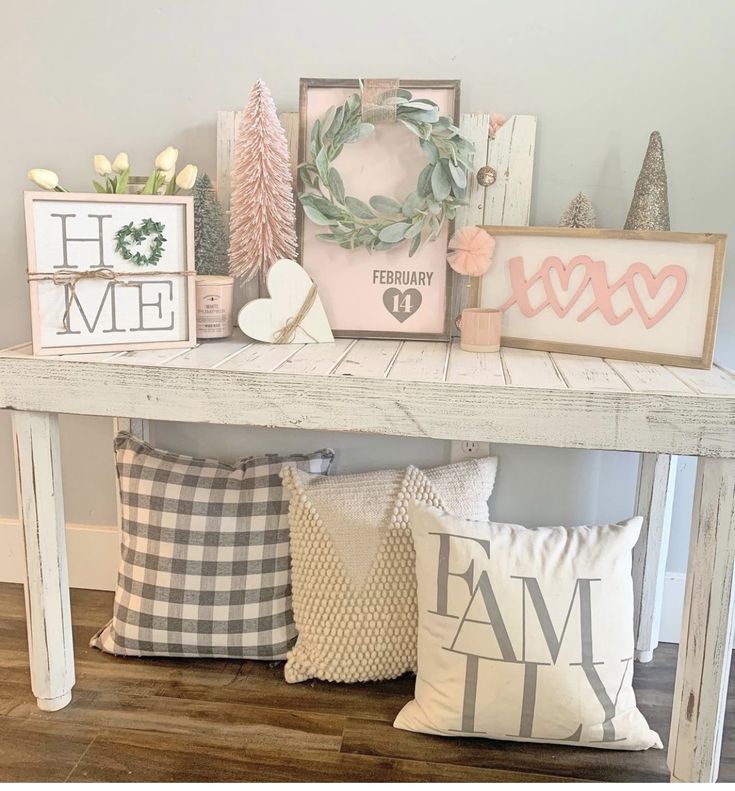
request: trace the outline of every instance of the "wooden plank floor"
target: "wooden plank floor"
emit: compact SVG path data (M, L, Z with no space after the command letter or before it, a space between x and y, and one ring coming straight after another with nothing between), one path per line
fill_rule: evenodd
M392 729L391 721L412 694L413 680L408 677L376 684L339 685L317 682L289 686L283 681L281 664L219 660L118 659L86 647L91 634L110 617L111 593L74 590L72 600L78 678L71 706L52 715L38 710L29 688L22 586L0 584L0 781L450 781L666 781L665 750L636 753L481 740L432 737ZM641 708L666 744L676 656L675 646L664 645L650 665L636 665L636 689ZM735 729L727 727L720 779L735 780Z

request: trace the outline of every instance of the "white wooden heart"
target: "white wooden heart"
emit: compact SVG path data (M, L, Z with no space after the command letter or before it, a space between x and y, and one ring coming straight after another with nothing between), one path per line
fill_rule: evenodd
M286 325L297 317L301 310L312 286L312 279L296 261L282 259L275 262L268 271L266 285L270 297L253 300L242 307L238 315L238 324L243 333L254 339L272 344ZM295 329L290 342L297 343L329 343L335 341L321 301L317 294L310 309Z

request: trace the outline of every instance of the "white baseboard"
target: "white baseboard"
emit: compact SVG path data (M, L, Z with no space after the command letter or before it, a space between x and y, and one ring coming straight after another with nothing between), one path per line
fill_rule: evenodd
M66 533L70 575L70 583L72 587L102 590L114 590L119 562L119 535L116 526L99 526L79 524L68 524ZM0 543L5 551L0 552L0 582L23 582L24 561L21 525L17 519L0 518ZM678 643L680 633L685 587L685 577L684 573L666 572L660 635L660 642Z
M102 526L79 524L67 524L66 530L70 583L72 587L102 590L114 590L119 562L120 544L119 534L116 526ZM11 582L20 583L24 581L24 554L22 530L18 519L0 518L0 582Z

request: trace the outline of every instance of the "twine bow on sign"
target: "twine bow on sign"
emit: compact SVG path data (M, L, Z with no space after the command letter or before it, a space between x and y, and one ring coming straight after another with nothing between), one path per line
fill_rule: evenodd
M117 281L118 277L112 269L106 268L91 270L79 270L61 269L51 273L29 273L28 281L51 280L56 286L64 286L69 289L62 321L65 332L70 332L70 312L71 306L76 297L76 287L79 281L85 279L97 279L111 281Z
M49 281L58 286L68 287L68 295L62 320L63 327L66 333L70 331L70 312L72 304L76 298L76 287L81 280L100 280L111 281L126 286L136 285L126 282L128 278L133 277L137 278L149 276L175 275L180 276L193 276L197 273L190 271L158 271L127 273L117 273L107 267L103 267L96 269L84 270L61 269L51 272L28 272L28 282Z
M374 124L395 122L397 105L389 99L396 97L399 86L399 79L367 79L362 82L362 121Z
M273 343L278 344L286 344L292 341L298 329L300 329L310 338L315 342L319 341L300 325L311 310L315 302L317 294L317 287L313 282L301 307L295 316L288 319L282 328L275 334Z

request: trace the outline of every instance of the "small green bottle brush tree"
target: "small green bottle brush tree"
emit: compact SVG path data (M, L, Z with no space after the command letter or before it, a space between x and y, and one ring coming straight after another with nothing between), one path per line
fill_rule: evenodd
M227 225L224 211L218 200L211 180L207 174L202 174L197 177L192 189L194 208L194 234L196 270L201 275L227 276L229 270Z

